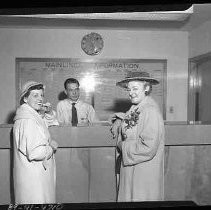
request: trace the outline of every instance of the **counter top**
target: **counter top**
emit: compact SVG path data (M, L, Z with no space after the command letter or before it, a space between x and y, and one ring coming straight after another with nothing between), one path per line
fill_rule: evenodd
M114 147L116 142L112 137L110 130L110 126L104 122L103 124L96 124L92 126L82 126L78 127L66 126L53 126L49 128L51 134L51 138L57 141L60 147ZM198 145L211 144L211 125L198 124L172 123L165 123L165 145L168 146L175 145L179 146L186 145ZM0 148L10 148L12 141L12 124L2 124L0 127Z

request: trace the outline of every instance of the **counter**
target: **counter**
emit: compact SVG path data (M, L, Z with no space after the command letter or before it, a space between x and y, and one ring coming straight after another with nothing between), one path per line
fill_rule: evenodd
M51 137L59 143L59 148L56 154L57 174L57 201L61 203L106 202L115 202L116 196L115 158L115 142L112 138L108 125L104 124L98 124L90 127L72 127L68 126L62 127L56 126L50 128ZM211 125L193 124L189 124L185 122L181 122L173 123L165 122L166 139L165 144L165 200L169 201L186 200L192 200L200 205L211 205ZM0 204L7 204L11 202L13 198L12 175L11 177L12 165L12 125L0 125Z

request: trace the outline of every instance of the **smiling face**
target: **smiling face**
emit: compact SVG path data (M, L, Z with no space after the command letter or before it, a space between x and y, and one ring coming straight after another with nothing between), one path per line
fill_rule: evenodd
M43 103L44 97L44 93L43 89L38 89L40 90L34 89L36 90L31 90L29 95L26 97L24 97L24 102L26 103L35 110L37 111L41 109Z
M67 96L67 98L73 101L77 101L79 99L80 93L79 87L77 83L68 83L66 86L65 92Z
M134 104L138 104L146 97L145 92L146 91L148 90L149 86L146 86L145 88L145 82L143 81L130 81L128 84L127 90L129 94L129 97L132 103Z

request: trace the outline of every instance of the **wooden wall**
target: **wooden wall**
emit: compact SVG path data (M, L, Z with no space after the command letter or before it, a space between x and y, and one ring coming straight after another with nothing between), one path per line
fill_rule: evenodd
M97 125L92 127L80 127L76 128L70 127L54 127L50 128L51 135L59 144L59 148L56 154L57 172L57 201L61 203L68 203L72 202L76 203L91 202L114 202L116 197L115 156L115 143L112 139L108 126ZM211 125L202 125L170 124L166 123L165 170L165 201L171 201L191 200L200 205L211 205ZM11 176L11 161L12 155L10 147L11 139L11 125L1 125L0 132L0 204L9 204L13 198Z

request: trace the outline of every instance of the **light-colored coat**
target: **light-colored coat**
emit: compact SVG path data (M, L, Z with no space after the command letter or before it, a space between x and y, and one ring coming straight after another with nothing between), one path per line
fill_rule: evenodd
M164 130L164 123L158 107L156 103L150 96L146 96L144 100L140 104L132 106L125 116L136 109L137 107L139 112L140 110L139 118L136 125L126 130L127 139L122 142L122 159L120 171L119 189L118 196L118 201L126 202L127 201L158 201L164 199ZM123 130L126 125L124 120L122 124ZM119 140L121 141L121 135L118 136Z
M15 119L13 130L14 146L13 145L14 155L14 161L13 176L14 180L15 200L15 204L34 204L55 203L56 201L55 195L56 179L56 168L54 156L52 149L49 145L51 140L47 126L45 122L37 112L27 104L23 104L17 109Z

